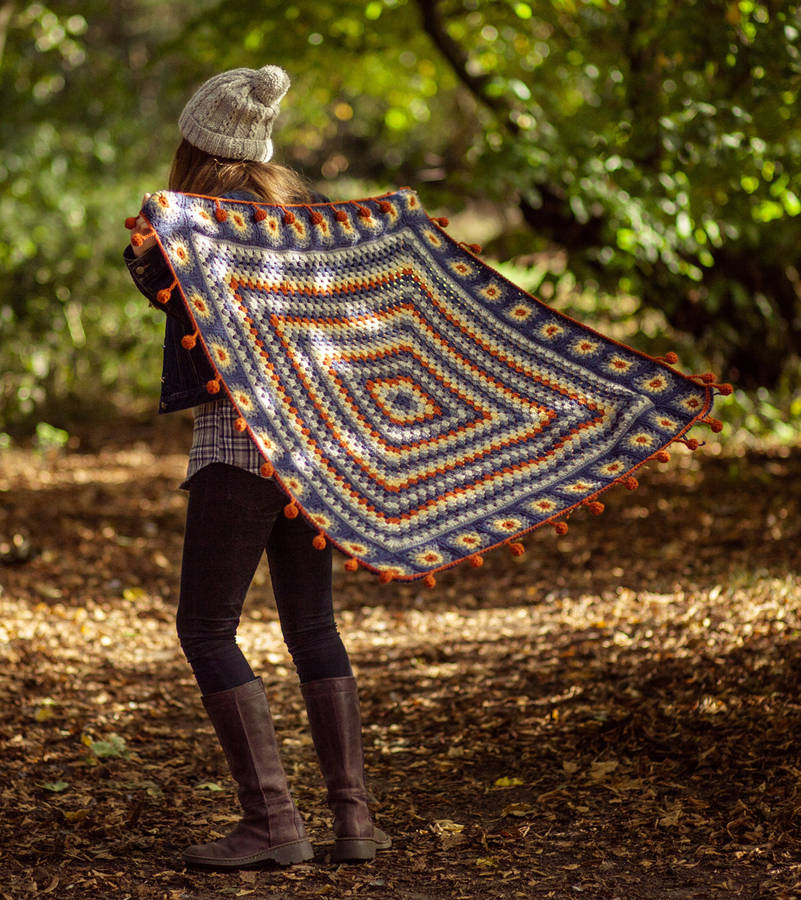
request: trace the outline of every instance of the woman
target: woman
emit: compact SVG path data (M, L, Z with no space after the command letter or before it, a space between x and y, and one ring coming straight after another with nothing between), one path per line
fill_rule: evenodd
M153 303L167 312L160 411L164 413L196 406L193 441L185 485L189 492L177 625L179 638L236 783L244 816L231 833L221 840L188 848L183 855L189 865L235 868L265 862L287 865L312 858L312 849L288 787L264 690L235 641L244 598L265 548L283 635L296 667L334 821L333 861L364 861L390 846L390 839L373 825L367 803L358 694L347 653L337 631L332 608L330 548L308 552L315 532L301 516L291 520L282 515L287 499L274 480L260 476L262 459L247 434L234 429L237 414L229 400L210 397L204 387L214 374L199 345L189 352L179 342L192 328L180 298L167 304ZM235 69L211 78L191 97L178 120L183 139L176 152L169 180L170 190L279 204L304 203L314 198L298 174L272 163L271 131L281 100L290 86L288 75L278 66L266 66L258 70ZM132 232L141 236L124 251L136 286L152 301L173 279L146 221L139 216Z

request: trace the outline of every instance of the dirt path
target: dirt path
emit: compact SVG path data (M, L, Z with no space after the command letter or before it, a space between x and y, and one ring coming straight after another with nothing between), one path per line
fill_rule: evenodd
M0 557L10 564L0 565L0 684L3 700L0 728L5 775L0 786L0 896L78 898L464 898L780 898L801 896L801 700L801 451L736 457L677 451L671 463L644 471L639 492L612 491L603 517L573 516L567 536L535 533L520 560L496 551L480 571L463 566L440 577L436 589L377 584L368 576L337 571L339 621L360 679L368 763L378 820L395 838L394 848L366 867L333 867L327 862L328 820L292 667L282 645L264 569L252 590L242 635L243 647L267 684L291 779L318 853L313 863L286 870L216 874L185 871L179 848L225 829L235 814L233 791L189 672L177 648L172 621L185 499L174 488L183 470L187 428L175 419L86 437L78 451L49 458L13 451L0 455Z

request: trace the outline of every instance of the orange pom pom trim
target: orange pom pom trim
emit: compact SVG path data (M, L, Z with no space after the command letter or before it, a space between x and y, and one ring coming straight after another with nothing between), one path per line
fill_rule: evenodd
M247 429L247 425L246 420L242 417L238 417L234 423L234 427L237 432L243 432Z
M484 564L484 560L482 556L478 555L474 555L470 557L470 562L471 566L475 568L481 568Z
M368 207L362 206L357 206L358 211L358 215L362 218L368 219L372 217L372 212Z
M140 233L136 233L131 236L131 244L136 247L140 247L144 242L144 237Z
M163 289L158 292L156 298L158 302L162 304L166 304L170 299L171 295L171 289Z
M383 584L387 584L393 581L394 575L390 572L386 571L382 571L379 576L379 581Z
M214 214L217 221L221 223L226 222L228 214L226 210L225 210L217 203Z
M211 394L215 394L219 393L220 389L220 385L219 380L214 379L207 382L206 387L207 393Z
M384 213L389 213L392 209L392 205L387 201L381 200L378 204L380 211Z
M520 557L525 554L525 548L523 544L518 542L509 543L509 547L512 557Z
M290 519L294 519L298 517L299 513L298 507L296 506L294 502L291 502L284 507L283 512L286 518Z
M659 450L655 455L655 459L660 462L665 463L669 462L670 458L670 454L664 450Z
M605 511L605 506L602 502L598 501L592 501L587 504L588 510L594 515L600 515Z
M267 212L257 206L254 211L254 219L257 221L263 221L267 216Z
M716 385L717 392L724 396L732 395L733 390L733 386L729 383L724 383Z
M563 521L558 522L554 523L554 529L557 535L563 536L568 533L569 528L567 523Z
M268 460L261 465L260 470L261 475L266 478L271 478L274 474L274 467Z
M347 213L343 210L337 210L335 213L336 220L340 222L344 222L348 220Z
M285 210L283 218L283 223L287 225L291 225L295 223L296 219L295 214L289 210Z
M357 559L353 558L350 558L345 561L344 566L345 570L352 572L357 571L359 567L359 563Z
M628 476L623 483L627 489L631 491L635 490L639 487L639 483L637 479L632 476Z
M316 210L311 211L311 222L316 225L322 224L323 219L322 214Z
M136 216L132 216L125 219L125 225L126 229L131 230L136 227L137 218Z
M181 344L184 349L189 350L193 349L196 345L197 337L197 332L192 334L184 335L181 340Z
M327 544L324 535L320 533L315 536L312 541L312 545L315 549L320 550L324 550Z
M443 228L447 227L449 224L449 219L446 217L436 217L432 219L433 222Z
M436 586L436 578L431 574L427 574L424 579L424 583L428 588L432 588Z

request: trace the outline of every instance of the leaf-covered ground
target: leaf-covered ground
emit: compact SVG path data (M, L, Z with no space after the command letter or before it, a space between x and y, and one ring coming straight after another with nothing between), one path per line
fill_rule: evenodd
M240 638L255 669L265 677L293 787L317 851L314 862L284 870L221 874L186 871L179 860L181 846L225 831L236 815L233 790L188 669L179 652L172 625L185 500L175 488L184 468L187 423L170 418L85 436L77 450L51 456L13 451L0 454L0 671L3 777L0 786L0 897L98 898L475 898L787 898L801 896L801 450L723 455L714 446L644 471L639 491L613 490L601 518L576 514L562 539L548 529L529 538L523 558L494 552L480 571L465 566L441 576L435 590L406 585L381 586L365 574L336 573L340 625L360 679L368 766L378 822L394 836L394 847L368 866L331 866L328 819L294 674L281 641L264 569L252 590Z

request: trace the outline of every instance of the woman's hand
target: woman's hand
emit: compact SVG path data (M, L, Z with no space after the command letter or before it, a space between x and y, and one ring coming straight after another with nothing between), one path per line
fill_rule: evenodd
M142 215L137 217L135 226L131 231L131 237L136 234L142 235L143 239L142 243L138 245L132 242L132 251L135 257L140 257L156 244L156 239L152 232L152 228ZM144 194L142 202L142 206L149 198L151 194Z

